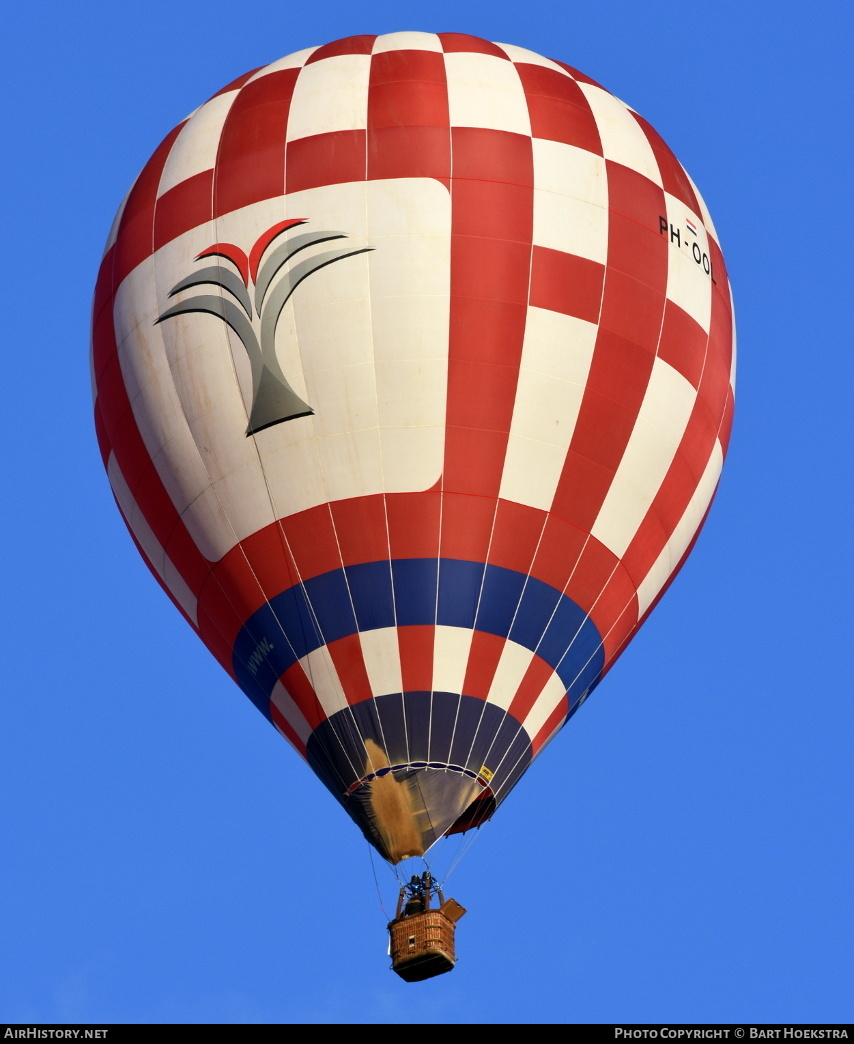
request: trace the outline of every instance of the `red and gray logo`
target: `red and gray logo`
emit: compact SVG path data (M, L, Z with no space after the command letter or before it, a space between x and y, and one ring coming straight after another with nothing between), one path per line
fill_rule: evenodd
M308 232L288 237L291 229L306 223L306 219L293 219L278 223L261 235L247 255L241 248L229 243L216 243L200 253L195 260L216 259L214 263L201 268L178 282L169 293L170 298L196 286L216 286L223 294L199 294L180 301L161 314L155 324L176 316L189 313L205 313L217 316L233 330L243 344L251 363L253 394L247 436L279 423L313 414L313 409L294 392L280 367L275 350L276 330L285 305L301 282L320 269L336 262L375 249L371 247L333 249L317 253L293 265L288 264L295 255L318 244L349 238L345 233L334 231Z

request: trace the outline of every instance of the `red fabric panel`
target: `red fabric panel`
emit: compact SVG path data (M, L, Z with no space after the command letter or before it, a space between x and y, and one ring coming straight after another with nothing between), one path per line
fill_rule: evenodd
M701 380L697 400L673 462L637 533L625 553L623 561L636 585L640 584L658 557L685 511L714 448L719 421L723 414L729 390L728 373L719 362L709 358Z
M368 180L428 177L441 181L448 188L450 176L450 136L447 128L429 126L369 128L368 135Z
M532 740L532 756L535 756L543 746L549 740L553 734L562 724L565 719L569 709L566 697L565 696L556 709L550 716L537 734Z
M714 341L710 339L709 348L698 392L698 399L707 409L717 429L724 411L727 397L730 387L730 359L722 353Z
M366 180L366 130L345 130L315 135L289 142L287 146L286 191L290 193L324 185Z
M262 604L300 581L300 576L280 523L273 523L254 533L228 552L214 567L218 582L226 587L235 603L240 605L244 620L257 610ZM239 594L231 592L234 587L239 587Z
M515 398L516 380L518 368L500 364L459 358L449 361L448 384L469 388L468 397L460 396L454 403L454 408L448 419L452 422L471 428L509 432Z
M200 225L213 217L213 186L214 170L210 169L192 176L167 191L159 197L156 203L154 217L154 238L153 247L155 251L181 234Z
M430 625L397 627L402 676L403 691L431 691L433 675L433 655L435 628Z
M197 610L198 626L197 631L203 643L227 673L235 680L235 673L233 669L233 643L226 638L221 620L210 617L200 606ZM239 631L239 624L234 631L235 636Z
M426 493L390 493L385 496L385 509L388 522L388 543L393 559L434 559L438 553L438 526L440 526L441 496L438 492L431 491Z
M92 308L92 317L95 321L108 305L112 311L113 297L113 284L112 280L115 246L113 245L105 253L100 264L93 297Z
M412 50L378 53L372 57L368 104L368 177L372 179L410 177L432 177L445 181L450 177L450 135L444 59L440 53Z
M438 37L441 41L444 52L448 53L461 52L479 53L492 55L509 61L508 56L498 45L475 36L458 33L438 33Z
M658 352L661 358L672 366L688 380L696 390L699 385L707 346L708 338L701 326L673 301L667 300L665 304L664 318Z
M608 267L605 276L605 283L600 320L600 334L614 334L630 340L652 358L656 351L661 330L665 300L665 294L651 288L647 283L631 277L618 270Z
M608 254L599 329L589 375L579 415L553 503L554 510L589 533L598 514L631 435L647 387L661 331L667 278L667 241L658 231L659 214L664 213L664 196L660 187L622 165L607 161L610 212Z
M353 634L336 640L326 645L339 677L348 703L352 705L374 697L366 668L359 635Z
M115 245L114 280L113 286L117 287L129 272L152 253L155 200L164 166L176 138L184 125L185 121L172 130L160 144L138 177L129 195L122 216Z
M534 245L533 250L530 293L531 305L573 316L594 323L598 322L603 294L605 267L597 262L542 246Z
M565 460L558 486L552 506L552 510L588 532L591 528L613 480L616 469L604 466L570 449ZM625 428L625 423L620 427Z
M719 437L724 455L728 452L728 448L732 427L734 411L734 396L732 390L729 388L727 395L723 416L720 424Z
M452 194L451 303L448 394L444 488L452 490L465 490L486 496L498 495L521 357L529 284L533 209L532 190L533 168L530 139L502 132L454 128L452 132L453 181ZM482 387L471 384L472 378L483 382Z
M234 90L239 90L261 67L257 68L238 77L211 96L210 100L217 97Z
M301 664L297 661L282 674L280 680L293 701L296 705L311 728L315 729L326 720L326 715Z
M587 150L601 156L602 146L596 122L586 98L574 80L554 70L541 66L517 62L516 67L526 95L533 137L560 142Z
M588 388L585 393L574 438L572 451L603 467L613 475L616 471L637 418L637 410L610 397L599 393L593 388ZM649 357L631 345L627 345L615 364L612 358L604 358L597 369L596 382L607 388L607 380L613 369L615 396L622 398L630 396L632 376L639 380L652 368L647 363ZM629 372L625 374L619 371L619 361L625 362ZM588 529L592 528L593 519L589 519Z
M618 578L614 595L620 603L618 612L622 610L634 593L635 589L627 575L618 568L619 562L615 555L595 538L589 537L574 569L566 591L569 597L587 613L595 612L594 605L598 610L601 605L601 598L613 579Z
M488 182L496 181L531 188L533 184L532 140L526 135L485 128L453 127L452 132L454 160L453 177ZM522 196L521 209L517 212L511 207L490 209L480 205L475 218L479 232L484 233L489 229L511 238L518 237L525 241L528 224L528 196ZM455 183L454 190L461 188ZM507 197L508 202L516 197Z
M486 700L506 641L503 637L475 630L472 635L472 640L465 677L462 689L462 694Z
M297 582L295 568L289 566L290 557L286 550L278 526L268 526L232 549L214 566L199 592L199 620L204 615L223 637L228 649L229 665L231 660L234 642L245 621L270 598Z
M667 272L667 238L661 235L659 218L666 213L664 193L660 187L640 173L613 161L606 160L610 218L609 222L608 265L643 281L663 294L666 290ZM633 232L626 222L614 222L618 214L637 227ZM650 238L647 242L642 234L645 230Z
M527 309L520 303L457 296L452 299L449 340L456 345L456 353L460 358L511 367L517 364L519 357L519 343L524 337ZM465 252L461 250L456 256L461 260Z
M652 148L660 170L665 191L679 199L692 210L694 214L699 216L701 212L696 195L688 177L678 160L655 129L642 117L633 111L631 114L644 132Z
M211 566L194 545L151 461L136 424L121 373L118 356L114 355L105 367L99 380L98 400L106 436L113 448L116 460L135 499L158 541L166 549L183 578L193 592L197 593Z
M94 406L94 421L97 441L104 466L107 466L111 451L111 447L101 413L100 406L97 399Z
M178 518L167 541L163 545L166 553L194 594L199 591L210 572L211 564L200 552L181 519ZM158 476L153 476L140 490L140 495L137 499L140 504L154 497L168 497ZM149 518L148 510L144 508L146 520Z
M540 695L544 687L554 673L553 668L538 656L534 655L528 667L517 692L510 705L509 712L518 722L522 723Z
M389 557L387 526L384 499L382 494L335 502L330 505L341 556L344 566L383 560Z
M217 216L258 201L280 195L284 189L285 137L290 104L299 69L287 69L268 74L244 86L235 99L223 126L215 175L214 209Z
M603 646L605 657L603 668L603 673L607 671L623 650L638 626L638 606L636 593L619 615L609 623L606 631L603 636Z
M446 425L446 447L444 473L444 487L453 490L463 490L482 497L494 498L500 486L507 443L507 430L483 431L450 424Z
M306 60L306 65L331 57L350 54L370 54L376 39L376 35L357 35L344 38L319 47Z
M341 560L331 515L328 505L324 504L284 518L281 523L299 572L299 577L303 581L341 567Z
M640 628L665 594L690 555L704 526L716 494L714 494L696 532L675 568L653 601L648 607L639 621L638 626L638 630ZM610 665L606 665L606 670L609 669Z
M446 491L442 498L441 557L485 563L497 505L495 498L464 495Z
M568 72L575 80L593 85L601 88L600 84L583 73L561 61L554 59L549 59Z
M495 520L489 552L489 561L495 565L525 574L529 572L547 517L546 513L540 510L505 500L498 500Z
M409 558L434 558L438 556L441 501L441 495L437 490L416 494L386 494L386 507L390 550L392 559Z
M113 317L113 299L111 295L106 306L100 310L94 320L92 327L92 363L99 397L102 393L102 382L104 378L104 372L109 363L117 359L117 347ZM99 283L103 277L105 282L109 280L111 274L102 270L103 275L99 277Z
M709 254L712 266L712 274L715 280L712 293L712 307L710 325L710 350L715 349L720 356L726 369L731 369L732 351L733 323L732 306L724 261L720 249L715 241L709 236L708 243Z
M479 287L479 292L458 290L473 296L494 297L504 300L527 301L527 292L532 220L532 193L530 188L493 181L457 179L454 174L452 189L454 246L458 239L470 238L464 264L475 266L473 270L459 268L455 276L466 275L469 287ZM524 285L519 284L517 266L524 264ZM456 142L454 137L452 153L456 170ZM509 278L514 281L513 289L509 291L506 283ZM452 259L452 281L454 276Z
M449 128L445 66L442 55L434 52L410 50L378 53L372 57L369 86L368 109L369 128L428 125Z
M530 570L531 575L562 592L588 538L587 533L554 514L547 516L541 539Z

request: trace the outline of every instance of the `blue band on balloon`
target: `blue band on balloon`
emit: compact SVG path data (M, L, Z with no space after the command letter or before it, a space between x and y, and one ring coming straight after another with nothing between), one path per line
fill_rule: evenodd
M233 648L233 666L240 687L269 719L269 698L280 676L299 659L326 644L361 631L394 626L441 625L474 629L510 639L540 656L559 675L567 690L571 709L598 680L605 662L601 636L590 618L573 600L537 578L491 564L436 558L372 562L331 571L283 591L261 607L244 623Z

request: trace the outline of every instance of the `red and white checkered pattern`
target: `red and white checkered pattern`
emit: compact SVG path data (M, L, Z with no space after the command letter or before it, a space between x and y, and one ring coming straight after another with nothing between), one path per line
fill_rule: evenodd
M93 317L95 411L100 447L123 515L152 571L229 671L234 637L249 614L289 583L367 558L438 554L518 568L568 593L592 617L603 636L608 668L681 564L708 510L726 451L733 411L734 334L732 304L724 261L704 203L675 157L645 120L577 70L525 50L463 35L410 33L353 37L299 52L233 82L167 135L129 192L110 234L96 289ZM348 234L348 243L374 248L306 282L286 308L280 354L283 370L315 414L244 438L252 377L241 344L216 317L194 316L156 326L170 290L212 242L249 246L275 222L296 217ZM566 708L553 674L510 643L439 627L431 637L366 631L359 640L357 676L369 691L466 686L517 714L540 744L562 723ZM355 698L344 667L356 654L322 648L291 672L311 676L324 713ZM288 736L302 749L314 723L293 676L272 697Z

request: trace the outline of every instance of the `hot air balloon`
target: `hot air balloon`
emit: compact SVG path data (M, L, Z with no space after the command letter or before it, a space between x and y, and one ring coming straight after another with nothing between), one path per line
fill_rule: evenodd
M727 272L707 208L684 169L647 121L577 69L518 47L453 33L404 32L351 37L295 53L234 80L173 129L154 152L121 205L109 236L95 291L92 345L96 430L113 493L138 550L186 620L259 710L307 762L380 854L394 864L489 819L531 763L597 686L680 568L703 522L719 479L733 414L734 326Z

